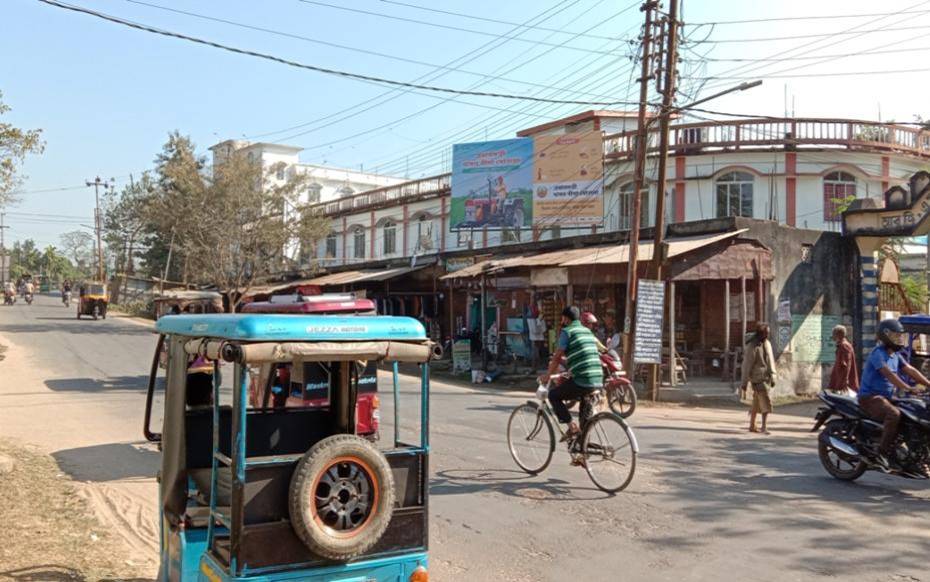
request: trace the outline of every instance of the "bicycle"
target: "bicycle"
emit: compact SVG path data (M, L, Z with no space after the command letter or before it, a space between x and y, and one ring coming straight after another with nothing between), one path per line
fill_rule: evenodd
M634 434L623 418L614 412L603 411L595 413L582 423L580 434L565 441L570 455L584 467L589 477L598 488L609 493L616 493L626 488L634 477L638 445ZM533 475L540 473L548 467L555 451L556 441L554 425L558 430L561 440L566 434L557 420L548 401L548 385L540 385L536 394L536 400L528 400L514 409L509 417L507 429L508 444L512 458L523 471ZM601 389L586 397L592 410L596 410L603 396Z

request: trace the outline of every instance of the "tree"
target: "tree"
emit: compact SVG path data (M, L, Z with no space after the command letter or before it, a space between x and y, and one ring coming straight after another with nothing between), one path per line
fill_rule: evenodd
M41 130L37 129L29 130L20 129L8 123L0 123L0 208L16 201L15 190L22 182L23 177L19 173L20 168L27 155L41 153L44 149L44 144L41 139ZM0 92L0 115L6 113L11 109L2 102L2 92Z
M70 259L77 268L81 270L91 269L95 259L95 240L92 234L86 231L80 230L74 230L62 234L59 238L60 245L65 256Z
M298 193L305 183L305 176L293 176L283 184L271 179L279 169L276 165L267 169L241 151L226 152L208 175L204 170L206 161L194 154L194 147L188 138L173 132L156 161L157 187L148 205L149 226L161 242L171 241L172 263L180 265L182 280L210 283L231 294L234 309L257 278L281 272L292 266L285 250L296 241L316 241L328 231L328 222L318 215L297 209Z
M104 226L105 238L108 248L113 250L116 273L135 274L135 250L141 239L145 237L149 222L149 207L155 193L156 185L149 173L145 172L139 180L124 187L120 193L111 192L105 196Z

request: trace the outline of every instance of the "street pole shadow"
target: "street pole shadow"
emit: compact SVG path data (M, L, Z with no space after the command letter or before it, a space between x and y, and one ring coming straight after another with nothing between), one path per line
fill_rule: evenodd
M69 567L51 564L28 567L5 571L0 571L0 580L12 580L18 582L92 582L82 572ZM107 578L94 582L154 582L154 579L146 578L121 578Z
M160 466L161 458L155 446L145 441L130 443L112 443L55 451L52 455L61 469L75 480L97 482L150 479L154 478Z
M465 495L490 492L523 499L539 501L588 501L615 497L594 487L571 486L568 481L549 477L540 482L540 475L530 475L521 471L506 469L480 468L478 469L454 469L438 471L430 481L430 495Z

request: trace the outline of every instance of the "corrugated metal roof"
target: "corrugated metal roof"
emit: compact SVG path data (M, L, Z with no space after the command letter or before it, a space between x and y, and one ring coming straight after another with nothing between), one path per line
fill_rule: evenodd
M561 263L561 266L578 266L608 264L623 264L629 262L629 244L587 248L585 254ZM668 245L668 257L670 258L690 252L711 244L734 237L749 230L747 228L735 231L717 234L665 239ZM654 246L652 242L640 242L637 255L638 262L652 261L654 254Z
M567 249L532 255L527 255L495 260L486 260L441 277L442 280L473 277L483 274L495 274L507 269L521 267L561 267L627 263L629 259L629 244L615 244L573 249ZM667 239L669 258L684 254L700 248L739 235L749 229L740 229L732 232ZM638 251L638 262L652 261L653 255L653 242L641 242Z
M397 277L424 268L424 266L417 267L399 267L387 269L373 270L353 270L330 274L307 280L302 283L308 285L327 286L331 286L362 282L368 282L383 281Z

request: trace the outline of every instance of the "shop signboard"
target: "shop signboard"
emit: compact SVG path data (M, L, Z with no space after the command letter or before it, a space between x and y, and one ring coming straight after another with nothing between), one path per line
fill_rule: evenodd
M639 364L661 364L665 287L662 281L639 279L637 283L637 290L635 330L633 354L633 362Z
M534 137L533 204L533 222L535 226L583 227L602 224L604 215L603 200L603 141L600 131L559 135L546 135Z
M452 273L473 265L475 261L474 257L450 257L445 260L445 269L447 273Z
M561 134L453 145L453 157L450 229L455 230L486 229L497 230L530 227L548 228L557 225L562 228L580 228L603 224L604 215L603 196L603 139L600 131Z
M538 287L559 286L568 285L569 281L568 273L568 269L563 267L557 267L553 268L535 268L530 271L530 282L533 287Z
M468 338L454 341L452 351L453 373L468 373L471 369L471 342Z
M532 223L533 140L529 138L512 139L454 145L451 189L450 228L454 230L483 228L496 229L529 227Z

